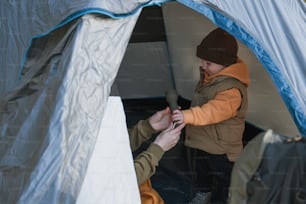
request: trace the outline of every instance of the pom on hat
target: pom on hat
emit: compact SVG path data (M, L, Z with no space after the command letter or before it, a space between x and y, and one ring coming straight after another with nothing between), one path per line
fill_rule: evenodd
M202 41L197 47L197 52L196 54L199 58L219 64L228 66L237 62L237 58L238 46L236 39L231 35L225 31L220 28L217 28L209 33Z

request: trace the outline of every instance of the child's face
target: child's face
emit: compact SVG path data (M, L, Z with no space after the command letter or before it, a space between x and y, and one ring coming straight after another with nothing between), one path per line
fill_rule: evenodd
M216 63L201 59L203 60L201 60L202 64L202 69L209 75L213 75L219 72L224 68L226 67L224 65L216 64Z

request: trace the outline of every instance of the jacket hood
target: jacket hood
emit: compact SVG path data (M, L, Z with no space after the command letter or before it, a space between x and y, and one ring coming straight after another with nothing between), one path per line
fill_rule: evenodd
M210 76L206 73L205 74L205 79L204 83L206 83L210 81L214 78L220 76L229 76L237 79L243 83L247 86L250 84L249 71L246 64L240 59L238 57L238 59L237 63L231 65L225 68L219 72L215 74Z

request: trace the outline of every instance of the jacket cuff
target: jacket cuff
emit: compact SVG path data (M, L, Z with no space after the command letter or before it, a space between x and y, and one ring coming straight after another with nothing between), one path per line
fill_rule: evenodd
M183 110L182 113L183 111L184 123L187 124L192 124L193 122L193 115L191 110Z
M157 160L155 161L156 163L157 164L161 159L165 152L163 150L160 146L154 143L153 143L148 147L147 152L151 153L155 156Z
M152 127L149 122L149 119L145 119L147 120L142 120L141 123L142 123L141 125L143 132L144 132L148 135L151 135L157 132L158 131L155 131Z

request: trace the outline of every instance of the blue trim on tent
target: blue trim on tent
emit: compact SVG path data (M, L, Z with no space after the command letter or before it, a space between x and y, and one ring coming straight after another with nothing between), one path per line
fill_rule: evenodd
M152 2L151 0L147 2L142 4L141 4L133 9L133 10L127 13L125 13L117 14L104 9L98 8L89 8L78 11L74 13L67 17L67 18L57 25L53 27L48 31L44 33L33 36L30 40L29 47L28 47L22 60L18 75L18 81L20 81L22 72L27 58L28 52L31 46L34 39L40 38L49 34L55 30L66 25L67 24L76 19L87 14L100 14L105 15L113 19L124 18L135 15L139 10L145 7L152 6L161 6L162 4L174 0L162 0L159 2Z
M212 21L215 24L228 32L234 36L246 45L251 49L270 75L276 85L277 89L286 105L302 136L306 137L306 115L304 114L302 109L293 95L289 85L283 77L278 68L270 57L267 53L257 41L242 28L240 27L233 21L212 8L204 4L196 3L192 1L182 0L177 0L177 1L198 12L202 14Z

